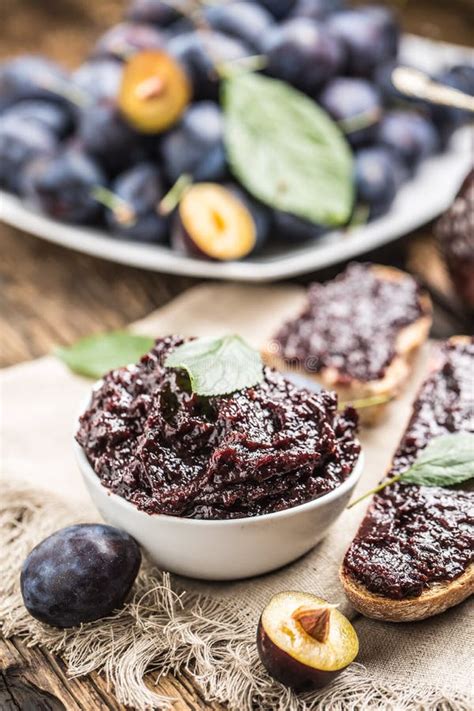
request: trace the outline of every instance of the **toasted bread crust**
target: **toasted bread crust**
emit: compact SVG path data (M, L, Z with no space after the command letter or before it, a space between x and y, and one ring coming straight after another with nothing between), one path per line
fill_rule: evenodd
M361 584L350 577L341 566L340 573L340 579L346 595L356 610L365 616L374 619L395 622L405 622L422 620L441 613L465 600L474 593L474 565L470 565L465 572L451 582L433 585L417 597L398 600L381 596L370 592Z
M354 379L349 383L340 383L340 372L335 368L326 368L317 373L310 373L301 368L290 365L269 347L263 351L262 355L265 362L269 365L279 370L293 370L318 383L325 388L336 392L341 403L350 403L354 401L372 398L380 398L382 402L359 409L359 418L361 423L369 426L377 423L383 416L389 402L398 395L409 375L413 359L417 351L426 340L430 331L432 320L432 307L430 297L424 292L420 299L424 315L408 326L400 330L396 343L396 355L385 371L384 377L378 380L364 381ZM399 281L406 277L404 272L393 267L372 264L371 268L381 278L392 281Z

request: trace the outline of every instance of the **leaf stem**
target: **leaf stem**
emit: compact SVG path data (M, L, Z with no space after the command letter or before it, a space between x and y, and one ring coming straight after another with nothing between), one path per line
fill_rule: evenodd
M474 443L474 433L459 432L439 436L434 438L421 453L408 469L377 486L350 503L347 508L352 507L370 495L378 493L386 487L396 482L401 481L410 485L427 486L452 486L468 480L474 477L474 465L473 461Z
M393 477L382 483L376 487L364 493L364 494L348 504L347 508L349 509L359 503L370 495L378 493L386 487L391 485L399 481L403 478L402 474Z

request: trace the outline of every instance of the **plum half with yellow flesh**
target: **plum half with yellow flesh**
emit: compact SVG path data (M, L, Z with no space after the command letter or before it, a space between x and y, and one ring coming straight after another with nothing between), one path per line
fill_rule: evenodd
M180 202L173 230L172 241L175 248L191 255L217 260L233 260L243 258L254 249L256 242L256 228L250 211L231 191L215 183L197 183L186 190Z
M329 683L356 658L359 648L357 634L348 619L333 606L324 600L308 593L290 591L277 594L272 598L263 611L258 625L257 638L257 646L261 661L271 676L285 685L299 691L311 690L325 686Z
M143 133L159 133L164 131L174 124L181 116L191 98L191 85L184 71L176 60L165 52L160 50L138 52L129 59L124 69L119 95L119 106L123 115L136 130Z

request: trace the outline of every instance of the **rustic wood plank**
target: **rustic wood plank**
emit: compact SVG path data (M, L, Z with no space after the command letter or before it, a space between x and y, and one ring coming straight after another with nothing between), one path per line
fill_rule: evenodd
M27 647L23 641L18 639L7 640L0 638L0 710L29 709L34 711L38 708L47 711L60 711L65 708L69 711L126 711L126 707L116 700L105 678L101 675L93 673L87 677L71 678L67 676L65 664L60 658L39 647ZM156 692L174 699L173 711L203 711L207 709L218 711L224 707L214 703L208 704L189 676L165 677L156 684L156 674L149 674L146 680L148 686Z
M48 353L57 345L68 344L89 333L125 327L128 323L144 316L197 282L187 277L169 277L100 260L53 245L4 225L0 225L0 249L2 256L0 263L0 327L3 332L0 367Z
M73 711L82 711L82 707L77 702L67 688L57 677L50 665L46 664L42 652L38 649L33 650L25 647L20 640L0 640L0 657L3 661L7 656L9 663L6 667L2 666L2 678L6 687L15 703L22 709L31 704L30 709L34 708L34 701L36 694L38 698L38 707L54 711L61 709L67 709Z

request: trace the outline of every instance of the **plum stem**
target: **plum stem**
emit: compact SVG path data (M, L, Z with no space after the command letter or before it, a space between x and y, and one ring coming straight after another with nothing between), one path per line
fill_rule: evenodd
M81 109L87 108L92 102L90 96L84 91L70 81L57 78L43 77L39 84L44 88L69 101L76 106Z
M321 608L308 608L303 606L294 611L292 616L301 626L306 633L318 642L325 643L329 635L329 631L330 617L332 606Z
M346 227L348 231L364 225L368 222L370 215L370 209L368 205L364 203L357 203L353 211L351 218ZM377 398L387 397L385 396L373 396ZM361 407L365 407L367 405L361 405ZM373 398L367 398L368 401Z
M379 108L373 108L373 109L365 111L354 116L337 121L338 124L343 133L350 134L367 128L375 124L380 120L381 112Z
M192 176L186 173L181 175L159 203L157 210L159 215L164 216L169 215L176 207L179 203L185 191L189 188L192 183Z
M217 74L220 79L230 79L240 74L258 71L264 69L267 65L267 59L265 55L256 54L258 55L251 55L233 60L215 63L214 68Z
M95 200L109 209L114 213L116 218L119 223L126 226L130 226L134 224L136 220L136 213L132 206L127 202L107 188L101 185L97 185L91 189L91 195Z

